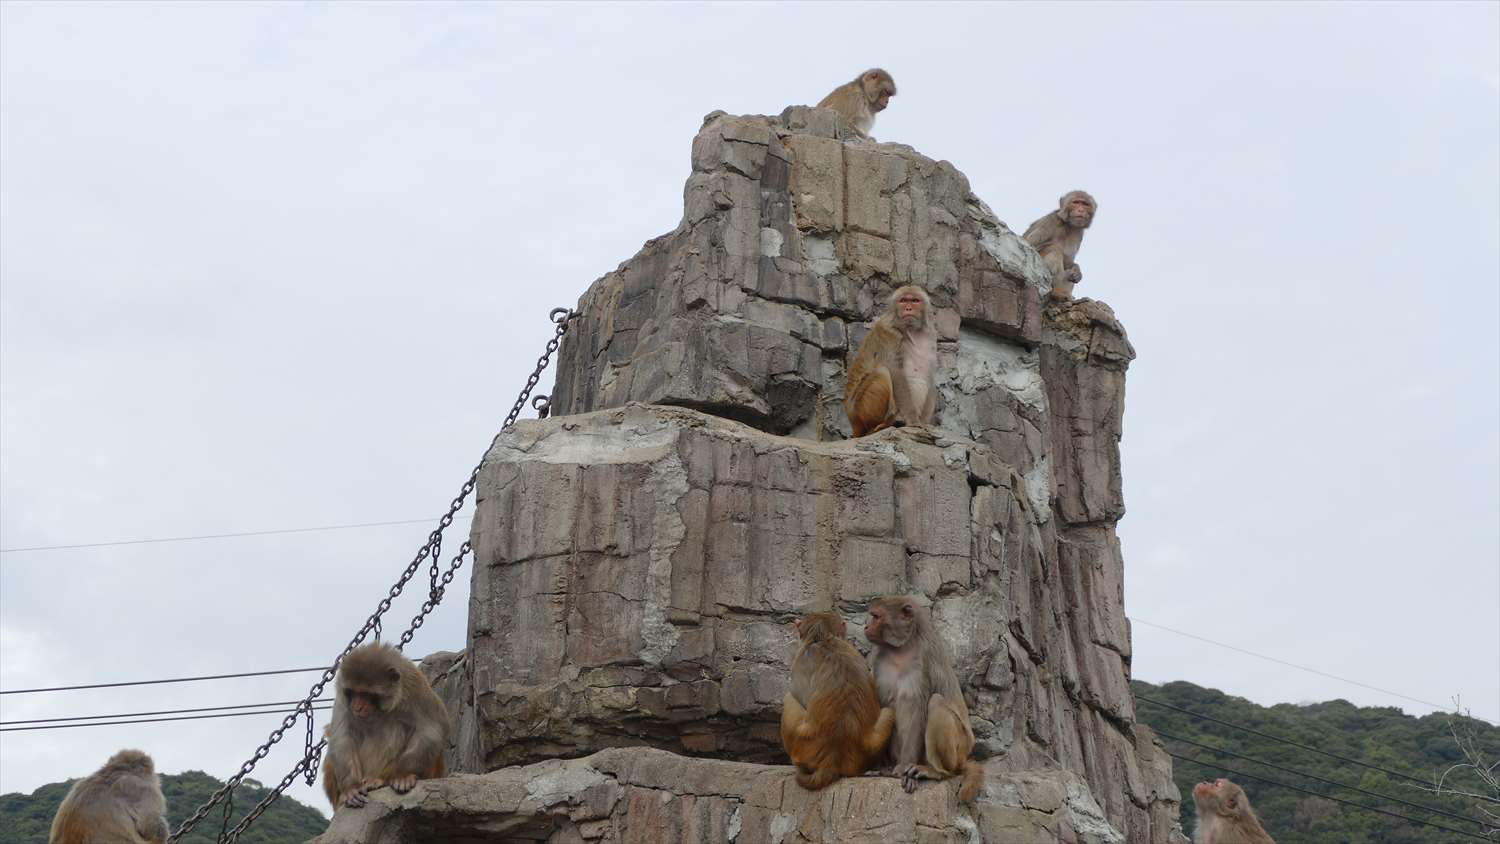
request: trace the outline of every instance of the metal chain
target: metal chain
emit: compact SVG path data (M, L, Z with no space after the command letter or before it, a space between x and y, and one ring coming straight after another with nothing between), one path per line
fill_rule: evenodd
M198 824L247 777L301 716L308 719L310 731L313 716L312 701L320 697L327 684L332 681L343 658L361 644L371 631L379 629L382 617L425 561L432 560L432 580L429 597L401 637L399 648L409 643L428 615L436 606L472 547L466 540L440 579L437 575L437 554L441 547L443 531L451 525L456 514L476 487L483 462L481 458L422 547L359 630L296 707L229 779L168 838L168 844L175 844ZM556 329L512 408L486 450L485 456L515 423L577 313L570 308L555 308L548 314ZM300 774L306 773L311 784L327 741L323 739L309 750L286 777L233 828L218 837L219 844L230 844L283 793Z

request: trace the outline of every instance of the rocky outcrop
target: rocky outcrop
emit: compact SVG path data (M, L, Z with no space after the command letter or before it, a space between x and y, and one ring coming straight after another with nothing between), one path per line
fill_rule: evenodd
M926 784L910 799L877 778L842 784L818 797L787 784L786 769L751 765L783 761L776 730L796 615L834 607L858 626L868 597L898 592L923 596L952 647L991 780L1047 782L1101 808L1105 819L1132 844L1182 842L1169 758L1135 718L1121 556L1113 525L1124 513L1118 449L1126 367L1135 355L1109 307L1086 299L1042 310L1048 279L1035 253L973 196L961 172L904 146L845 139L831 112L793 107L778 118L710 115L694 142L682 224L588 288L562 345L550 419L522 422L496 440L481 473L471 540L476 553L466 654L439 657L428 667L458 721L450 768L483 776L423 786L437 808L452 798L453 823L533 830L520 840L636 840L630 811L666 813L706 841L763 840L729 835L734 806L798 806L779 835L812 824L802 840L839 840L837 799L882 812L897 804L913 841L960 839L991 813L1022 808L1039 835L983 841L1113 840L1063 828L1056 801L1005 803L993 787L976 810L920 809L952 789ZM926 286L939 313L940 402L934 427L892 430L851 442L841 405L844 369L886 293L906 282ZM551 785L554 772L590 770L621 787L656 789L634 809L592 805L593 775ZM634 751L675 776L643 785L620 774L621 747L654 748L682 756ZM463 788L487 789L499 782L512 794L545 791L555 802L508 796L503 809L464 808ZM392 829L443 813L410 796L384 806ZM584 821L550 807L590 804Z
M807 792L796 785L789 767L688 758L661 751L615 749L581 759L548 761L479 775L464 775L425 781L404 797L382 788L371 793L371 803L361 810L342 810L315 844L404 844L436 841L661 844L668 842L731 842L735 844L1072 844L1121 844L1123 837L1110 826L1078 776L1059 770L1017 773L988 770L982 799L976 808L959 808L954 783L905 794L894 777L845 779L821 792Z

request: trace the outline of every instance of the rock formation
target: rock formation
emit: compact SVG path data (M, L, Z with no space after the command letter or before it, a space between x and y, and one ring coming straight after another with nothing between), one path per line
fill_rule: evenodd
M1129 681L1130 634L1122 603L1122 560L1113 525L1123 515L1118 448L1126 367L1135 354L1108 306L1085 299L1042 310L1050 278L1036 255L973 195L962 172L901 145L848 139L832 111L794 107L777 117L709 115L694 142L682 223L589 287L560 351L552 418L518 423L488 453L478 489L468 646L463 655L435 654L425 666L458 721L449 767L472 775L423 783L409 796L385 795L363 814L340 811L324 842L408 840L475 840L478 830L511 830L520 841L791 841L1182 842L1169 758L1135 717ZM800 791L784 766L776 731L797 614L837 608L857 632L868 598L893 592L924 595L953 649L989 778L977 808L959 807L955 783L927 784L908 797L891 778L849 779L817 795ZM913 282L931 292L941 332L937 424L850 440L841 405L844 367L888 291Z

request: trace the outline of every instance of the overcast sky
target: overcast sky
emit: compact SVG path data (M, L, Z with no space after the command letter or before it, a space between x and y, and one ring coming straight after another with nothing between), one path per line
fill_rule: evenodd
M874 134L955 164L1000 217L1019 231L1073 187L1092 191L1102 206L1079 259L1088 272L1077 292L1111 304L1140 354L1130 371L1124 435L1126 608L1134 618L1135 676L1155 682L1186 679L1269 704L1340 698L1422 714L1457 697L1478 716L1500 720L1500 4L599 6L0 2L0 546L11 548L436 517L484 451L551 330L545 315L679 221L691 140L705 112L768 113L810 102L871 64L891 70L900 89ZM0 686L4 689L324 665L344 645L424 539L423 525L0 555ZM0 735L0 792L86 774L122 745L147 748L167 773L195 767L226 778L278 722L266 716ZM0 698L2 720L295 700L316 677L302 676ZM468 570L409 652L463 648ZM1357 686L1162 631L1148 621L1408 696ZM302 753L296 731L252 776L275 783ZM416 608L406 601L387 626L397 630ZM292 794L326 811L321 797L300 786Z

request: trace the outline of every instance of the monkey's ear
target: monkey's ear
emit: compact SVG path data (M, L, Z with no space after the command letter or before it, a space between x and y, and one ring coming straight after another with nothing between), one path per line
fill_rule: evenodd
M401 677L400 672L396 667L391 667L386 670L387 679L392 683L399 683Z

